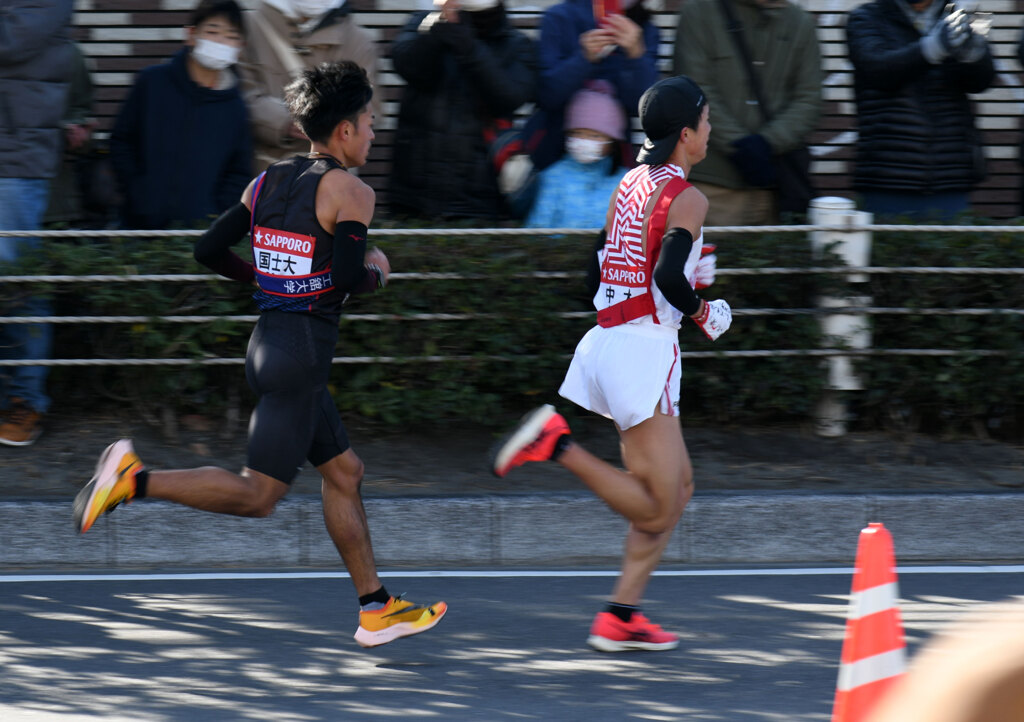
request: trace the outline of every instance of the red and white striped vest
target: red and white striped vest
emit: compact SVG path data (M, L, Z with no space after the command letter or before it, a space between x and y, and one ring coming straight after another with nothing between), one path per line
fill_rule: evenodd
M662 238L666 230L666 218L673 199L692 185L685 179L683 169L673 163L653 166L641 165L627 173L618 187L613 222L604 247L600 253L601 277L600 287L594 298L598 324L604 327L617 326L649 315L654 324L666 323L678 327L678 311L667 319L661 306L669 307L653 282L653 271L660 253ZM644 239L645 210L656 194L656 199L647 221L647 235Z

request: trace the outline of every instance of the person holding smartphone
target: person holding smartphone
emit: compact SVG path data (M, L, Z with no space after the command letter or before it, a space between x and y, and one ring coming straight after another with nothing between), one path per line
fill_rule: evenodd
M629 119L635 117L640 96L658 80L657 63L659 32L642 0L564 0L545 11L541 24L539 47L538 113L528 122L528 130L542 128L541 141L531 156L536 170L542 170L562 157L564 145L565 112L570 100L592 80L608 81L614 90L614 95Z

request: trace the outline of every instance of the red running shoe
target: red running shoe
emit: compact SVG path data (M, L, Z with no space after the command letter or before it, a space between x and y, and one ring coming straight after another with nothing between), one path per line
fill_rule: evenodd
M651 623L642 613L634 613L629 622L624 622L610 612L601 612L596 615L587 641L590 646L600 651L609 652L616 652L638 650L657 651L675 649L678 645L678 636L662 630L661 626Z
M504 477L511 469L531 461L546 461L552 458L559 438L570 433L569 426L563 417L557 413L552 405L548 404L527 413L516 427L497 447L492 456L492 472L499 477Z

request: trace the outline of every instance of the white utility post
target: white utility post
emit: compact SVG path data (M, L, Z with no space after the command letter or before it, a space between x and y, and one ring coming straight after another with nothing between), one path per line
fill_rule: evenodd
M850 229L842 231L815 231L809 234L814 258L821 259L826 248L836 253L851 267L862 267L870 265L871 232L862 228L871 224L874 218L871 213L856 210L854 200L837 197L818 197L811 202L808 219L812 225L841 226ZM820 436L837 437L846 434L847 405L842 393L864 390L863 379L855 372L850 357L839 356L828 358L829 372L828 383L815 411L815 430ZM835 313L822 316L822 327L825 345L859 349L869 349L872 341L869 318L865 314ZM869 278L865 273L850 273L845 277L850 286L849 293L844 296L822 296L817 299L820 308L869 307L873 301L864 291Z

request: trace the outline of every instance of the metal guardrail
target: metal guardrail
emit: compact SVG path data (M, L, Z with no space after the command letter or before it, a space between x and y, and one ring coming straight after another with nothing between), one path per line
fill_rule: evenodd
M680 357L692 359L749 358L838 358L893 356L928 357L1004 357L1008 352L996 350L974 350L968 351L933 349L832 349L717 351L681 352ZM0 360L0 366L11 367L24 366L71 367L102 366L219 366L243 365L246 358L213 357L198 359L69 359L31 360ZM385 363L396 364L494 361L492 362L510 362L533 358L529 356L499 355L435 355L431 356L367 356L335 357L332 363L355 365ZM563 354L562 358L569 360L573 354Z
M1024 275L1024 268L956 267L921 267L917 266L883 267L878 266L844 267L779 267L718 269L717 274L724 276L803 275L843 275L861 273L876 275L938 274L953 275ZM23 283L128 282L187 282L222 281L227 279L215 274L126 274L122 275L16 275L0 276L0 282ZM392 280L474 280L485 278L485 274L394 272L388 277ZM514 274L515 278L561 279L583 277L583 272L534 272Z
M825 267L719 268L720 276L896 274L1024 276L1024 268L831 266ZM719 351L682 351L681 356L688 358L844 357L889 356L947 357L952 356L1005 356L1009 352L996 350L895 349L826 349ZM1024 316L1024 309L982 308L954 309L886 308L866 306L834 306L802 309L733 309L734 316L833 316L837 314L868 316L894 315L913 316ZM855 226L835 225L724 226L704 228L706 234L714 235L734 233L880 231L1024 234L1024 226L914 226L881 224ZM94 324L207 323L217 321L254 324L258 315L229 315L16 316L0 318L0 324ZM227 280L215 274L95 274L87 275L0 275L0 283L183 283ZM235 365L244 363L244 358L157 358L153 359L86 359L0 360L0 366L140 366ZM451 236L594 235L598 229L447 228L443 229L374 229L374 236ZM109 230L67 230L59 231L0 231L0 237L148 238L201 236L202 230L113 231ZM446 356L367 356L334 358L335 364L396 363L434 363L488 360L511 361L515 356L450 355ZM500 317L491 313L411 313L407 314L347 314L346 322L417 321L460 321ZM399 281L471 280L487 277L482 274L396 272L390 278ZM580 272L531 272L516 275L525 278L558 279L581 277ZM567 312L556 314L562 318L588 318L594 312Z
M818 225L807 224L762 226L705 226L703 232L707 235L750 233L794 233L859 231L878 232L992 233L1024 234L1024 225L925 225L879 224L854 225L850 223ZM374 228L371 232L372 237L433 236L460 236L591 235L598 233L601 229L559 228L444 228L422 229L396 228ZM111 230L71 229L73 230L0 231L0 237L78 238L101 237L136 238L179 237L197 237L203 235L204 230Z

